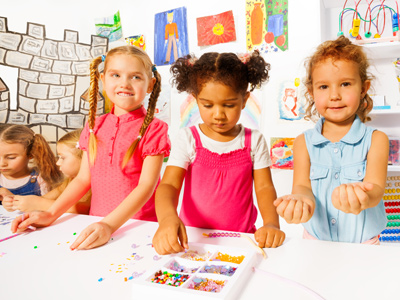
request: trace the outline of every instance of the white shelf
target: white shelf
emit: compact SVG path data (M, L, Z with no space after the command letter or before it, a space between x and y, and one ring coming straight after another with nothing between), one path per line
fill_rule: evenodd
M375 43L367 44L362 45L366 51L367 54L369 58L376 59L383 59L388 58L395 59L399 57L400 57L400 42L383 42L379 43Z
M400 166L396 166L390 165L388 167L388 172L400 172Z
M391 115L400 114L400 107L393 107L389 109L372 109L369 115L373 116L374 115Z

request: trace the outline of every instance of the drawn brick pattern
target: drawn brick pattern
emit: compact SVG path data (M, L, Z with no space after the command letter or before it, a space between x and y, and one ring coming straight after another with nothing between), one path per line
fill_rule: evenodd
M108 48L108 38L92 35L90 45L78 43L78 31L64 30L64 41L51 40L46 38L44 25L31 23L27 23L27 30L25 34L8 31L7 18L0 16L0 64L14 68L18 68L18 77L17 106L16 110L10 110L10 94L6 83L0 79L0 123L12 123L33 126L46 124L46 128L53 126L60 129L69 130L83 127L88 112L87 91L83 93L79 100L79 109L75 111L75 97L77 76L89 76L89 69L90 61L95 57L105 54ZM104 98L99 92L98 111L99 115L104 112Z

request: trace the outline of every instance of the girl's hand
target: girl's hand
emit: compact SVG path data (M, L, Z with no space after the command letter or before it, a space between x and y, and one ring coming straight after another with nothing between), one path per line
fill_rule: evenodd
M90 225L84 229L69 249L73 250L77 249L78 250L86 250L101 246L105 244L109 241L111 237L112 231L111 227L107 224L103 222L98 222Z
M14 208L14 196L10 196L12 195L8 196L3 196L2 204L3 206L7 211L11 212L16 210L16 208Z
M351 213L357 215L362 211L368 208L370 200L369 196L367 192L372 190L374 186L372 183L364 182L357 182L353 183L343 184L334 189L332 193L332 203L334 207L346 213Z
M52 214L48 212L35 211L33 212L28 212L16 217L13 221L11 225L11 230L13 233L17 232L21 232L25 231L28 227L32 225L35 227L44 227L48 226L53 223L56 219Z
M264 225L264 226L260 228L256 231L254 235L255 239L257 242L259 247L264 248L274 248L278 247L282 244L285 239L285 233L278 228L272 225Z
M314 201L302 195L294 194L278 197L274 202L274 204L277 208L277 212L281 217L285 219L287 223L293 223L297 224L302 223L309 221L313 214L315 207Z
M183 223L178 217L174 216L164 219L159 225L159 227L153 238L153 245L155 249L158 254L162 255L181 252L188 248L188 240L187 236L186 229Z
M14 194L10 192L7 188L0 188L0 201L3 201L4 197L9 196L13 196Z
M32 211L35 210L31 208L29 204L32 202L28 200L29 196L21 196L15 195L13 198L12 206L13 210L19 210L24 212L28 211Z

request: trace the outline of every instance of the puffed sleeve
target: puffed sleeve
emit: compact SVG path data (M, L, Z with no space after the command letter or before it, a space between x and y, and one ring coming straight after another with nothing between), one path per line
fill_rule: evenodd
M89 129L88 124L87 122L84 128L81 133L79 141L79 148L84 151L87 151L88 147L89 135Z
M142 159L143 159L147 156L153 156L162 154L166 157L168 157L170 153L171 145L170 140L168 134L168 125L164 122L160 120L155 118L148 127L144 136L139 144L139 147L141 151Z

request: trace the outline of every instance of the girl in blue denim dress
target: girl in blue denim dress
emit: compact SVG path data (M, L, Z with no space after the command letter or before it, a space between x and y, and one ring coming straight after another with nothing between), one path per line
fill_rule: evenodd
M294 172L292 194L279 197L274 203L280 216L290 223L304 223L304 238L342 242L379 244L378 236L387 224L382 198L386 181L389 146L388 138L384 133L366 126L363 122L371 120L367 115L371 110L374 103L367 93L370 87L372 76L367 71L369 65L366 56L361 47L353 44L345 36L340 36L337 40L323 42L306 62L307 74L305 84L307 88L306 97L308 104L305 119L312 120L320 117L314 128L306 131L296 138L294 145Z

